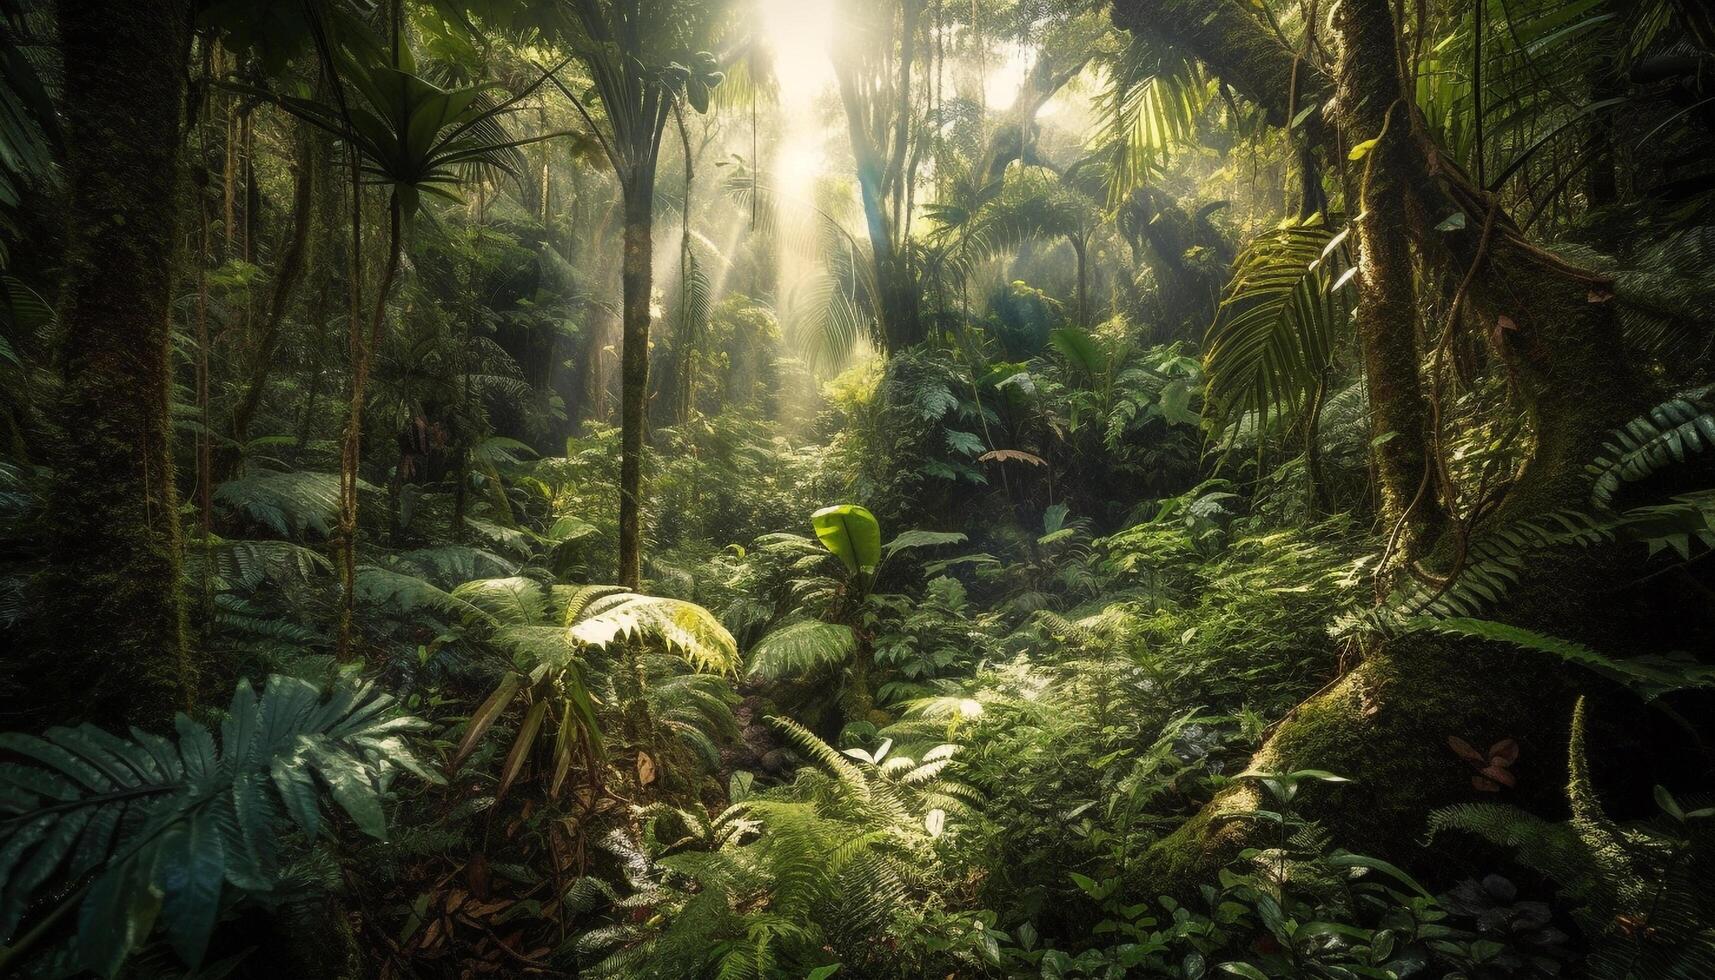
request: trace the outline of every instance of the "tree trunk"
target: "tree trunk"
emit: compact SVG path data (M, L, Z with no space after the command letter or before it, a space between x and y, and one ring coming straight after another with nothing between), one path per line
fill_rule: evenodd
M247 381L240 402L234 411L231 427L234 446L222 461L223 475L229 474L242 454L251 424L259 408L278 357L280 332L295 290L303 278L314 220L316 181L323 140L318 130L301 122L298 126L298 143L294 164L295 176L292 231L275 273L262 326L253 344Z
M921 2L908 0L900 6L899 30L896 36L891 12L869 22L864 43L899 45L896 74L888 74L886 60L875 58L872 50L845 52L834 64L847 124L875 272L881 340L885 352L890 354L919 344L925 336L918 285L910 259L903 202L910 143L911 80Z
M620 520L619 580L624 587L637 590L641 583L642 519L642 465L648 384L649 332L651 327L653 179L634 180L626 190L622 277L623 303Z
M1086 243L1078 237L1070 237L1069 242L1074 251L1076 260L1077 302L1077 326L1082 329L1089 329L1087 304L1088 284L1087 253Z
M1395 555L1409 561L1420 556L1445 526L1446 516L1431 469L1430 409L1420 376L1414 263L1407 228L1409 157L1418 151L1412 139L1411 109L1396 71L1365 70L1374 61L1392 65L1394 42L1391 16L1361 35L1354 26L1350 2L1339 13L1343 39L1336 104L1339 125L1350 145L1376 140L1364 161L1358 188L1358 301L1354 319L1369 392L1372 443L1382 520L1398 543Z
M341 585L337 649L340 660L348 659L352 654L355 602L356 543L359 512L358 489L360 478L362 432L369 377L384 334L387 301L401 260L403 215L401 202L396 192L391 195L388 255L378 287L367 337L359 323L351 324L352 375L348 411L342 442L340 481L340 509L338 526Z
M1611 430L1651 402L1651 388L1624 353L1603 280L1534 248L1486 195L1436 153L1402 89L1392 15L1386 0L1344 0L1334 14L1341 55L1338 115L1350 143L1383 136L1369 153L1361 234L1359 333L1378 417L1398 432L1380 461L1385 494L1396 512L1409 484L1424 481L1418 455L1433 450L1434 433L1423 433L1413 281L1436 282L1448 295L1466 327L1482 330L1512 379L1536 434L1529 458L1494 520L1539 516L1561 508L1587 506L1588 482L1582 470ZM1539 656L1416 633L1367 649L1364 662L1284 718L1250 763L1254 771L1325 769L1352 778L1354 783L1315 794L1303 804L1306 815L1322 820L1344 847L1406 859L1430 809L1493 797L1473 790L1470 768L1446 747L1449 735L1483 746L1511 737L1523 747L1509 801L1546 813L1561 805L1568 720L1578 688L1602 690L1600 683ZM1493 616L1561 636L1622 649L1623 638L1603 635L1618 619L1590 617L1591 600L1615 574L1621 555L1591 552L1541 556ZM1149 850L1137 873L1154 888L1181 888L1218 868L1252 840L1254 821L1231 818L1264 803L1250 784L1240 783L1218 795L1195 819ZM1189 24L1207 23L1192 0L1115 0L1129 10L1175 5ZM1450 562L1456 540L1420 527L1422 554ZM1459 210L1467 216L1465 230L1440 231L1438 225Z
M58 5L63 52L70 235L60 356L65 383L57 415L62 428L47 521L53 565L41 583L43 645L55 658L38 676L53 678L43 711L61 708L100 721L158 725L195 701L199 673L185 646L184 599L180 575L182 546L168 412L171 385L170 322L180 189L180 133L191 17L185 3L85 0Z

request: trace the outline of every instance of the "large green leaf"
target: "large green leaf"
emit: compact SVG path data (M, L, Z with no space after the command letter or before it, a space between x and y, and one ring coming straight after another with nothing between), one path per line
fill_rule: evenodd
M1107 358L1091 335L1084 331L1074 328L1059 328L1050 333L1050 342L1068 361L1093 379L1107 371Z
M342 680L326 693L301 679L275 676L259 697L248 681L239 683L220 727L219 745L205 726L178 715L178 742L134 730L125 739L88 725L49 728L41 737L0 733L0 749L18 761L0 762L0 937L11 938L31 911L42 921L76 910L71 954L83 971L107 978L119 973L132 952L147 941L159 920L172 951L194 968L202 959L219 918L227 885L244 892L272 893L285 878L275 843L290 822L309 835L319 832L321 798L328 795L366 832L380 838L385 832L380 794L394 770L428 774L401 735L425 723L394 714L395 700L369 684ZM11 968L17 946L0 949L0 974Z
M881 533L878 521L866 508L853 504L841 504L817 510L812 516L812 525L819 541L843 563L848 573L866 582L873 577L882 557Z

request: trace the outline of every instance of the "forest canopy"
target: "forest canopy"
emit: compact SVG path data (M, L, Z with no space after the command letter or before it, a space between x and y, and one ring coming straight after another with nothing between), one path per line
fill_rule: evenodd
M1715 14L1689 0L0 0L0 976L134 978L592 976L655 978L1715 978L1715 291Z

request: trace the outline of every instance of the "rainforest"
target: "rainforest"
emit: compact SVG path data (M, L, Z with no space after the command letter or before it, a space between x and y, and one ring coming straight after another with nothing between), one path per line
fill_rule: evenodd
M1715 415L1715 9L1698 0L0 0L0 976L26 978L433 980L537 976L738 980L1715 978Z

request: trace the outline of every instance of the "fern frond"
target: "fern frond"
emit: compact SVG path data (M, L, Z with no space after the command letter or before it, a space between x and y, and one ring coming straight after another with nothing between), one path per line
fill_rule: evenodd
M1613 658L1579 643L1500 622L1458 617L1440 619L1421 617L1407 621L1408 627L1502 643L1555 656L1569 663L1589 669L1631 689L1647 701L1678 690L1715 687L1715 668L1699 664L1689 659L1680 661L1659 657Z
M769 680L781 680L811 677L838 668L850 660L856 650L857 638L851 627L810 619L802 619L783 626L764 636L751 650L749 675Z
M551 599L547 586L537 580L525 577L515 577L475 580L463 583L452 590L452 597L477 609L491 622L505 626L533 626L546 624Z
M237 478L221 484L215 489L214 500L285 537L299 537L311 532L324 538L332 534L336 524L339 505L338 474L305 472L264 472ZM377 492L375 487L360 481L359 490L366 493Z
M1706 401L1711 389L1705 388L1663 402L1614 431L1601 456L1588 466L1592 478L1591 501L1597 509L1608 510L1622 485L1641 480L1675 463L1684 463L1690 455L1703 452L1715 445L1715 411Z
M741 663L735 639L714 614L700 605L685 601L620 591L590 600L570 627L572 636L580 642L603 649L618 639L642 636L659 640L700 670L721 673L734 673Z

